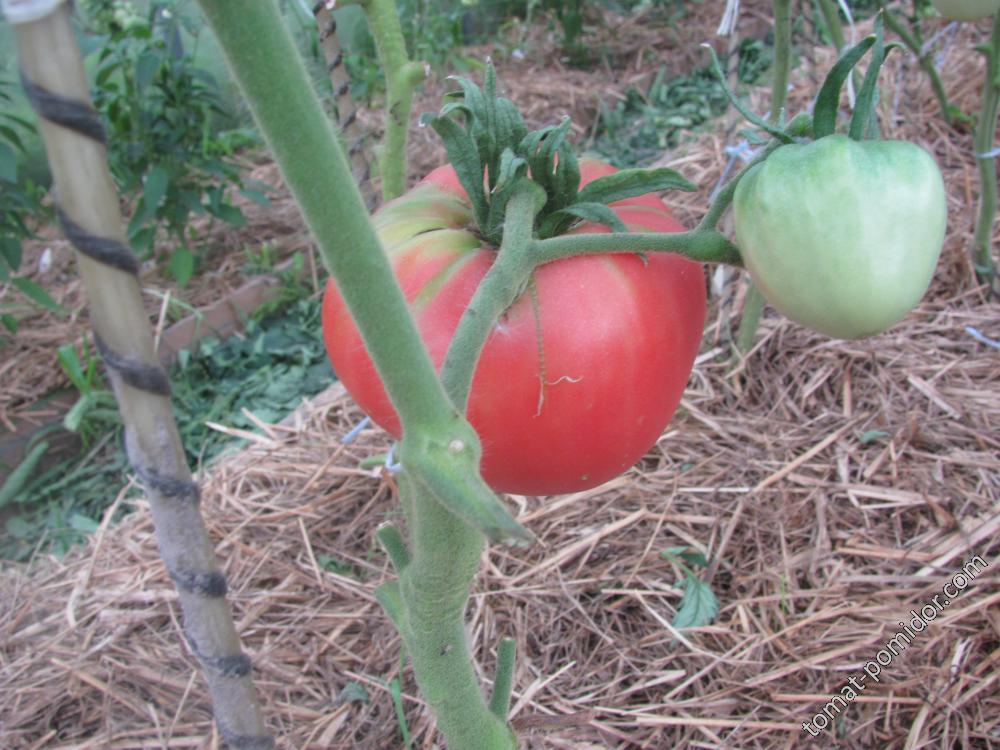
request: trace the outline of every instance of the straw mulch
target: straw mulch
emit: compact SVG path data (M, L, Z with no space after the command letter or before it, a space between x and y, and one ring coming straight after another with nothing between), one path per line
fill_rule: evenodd
M887 85L886 107L900 86L906 115L888 123L893 134L921 141L937 155L947 179L951 207L949 239L931 290L920 306L889 333L861 342L830 341L768 313L751 354L734 369L725 343L744 287L732 283L712 307L703 347L680 411L647 458L621 478L589 492L556 498L508 498L509 506L540 540L528 551L488 550L469 610L469 633L485 678L492 673L497 639L512 635L519 645L512 718L528 748L795 748L814 741L801 727L853 678L974 554L989 564L815 741L852 748L1000 748L1000 352L972 337L967 326L1000 340L1000 309L974 281L967 257L975 180L969 136L944 131L925 83L912 67ZM403 746L387 683L402 678L405 716L416 748L441 747L407 667L400 668L399 640L372 597L375 586L391 574L372 537L379 523L398 514L391 475L359 469L360 460L386 450L389 440L373 427L348 446L339 441L362 415L336 385L280 425L265 426L252 447L216 463L204 477L204 512L233 588L231 599L271 725L285 748L394 748ZM0 587L0 746L7 748L215 748L209 702L181 632L176 596L160 565L147 508L98 533L86 551L5 571ZM680 599L679 571L659 552L682 544L704 552L721 611L713 625L677 633L670 624ZM709 188L725 164L725 136L709 133L666 160ZM960 38L944 62L946 84L964 108L973 109L981 68ZM696 217L705 196L677 199L680 216ZM796 80L803 92L812 69L805 60Z

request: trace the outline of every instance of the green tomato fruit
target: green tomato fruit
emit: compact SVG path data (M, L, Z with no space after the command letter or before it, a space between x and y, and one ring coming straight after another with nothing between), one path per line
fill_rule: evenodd
M946 224L946 206L943 180L934 159L920 147L903 141L854 141L843 135L832 135L807 144L782 145L765 162L750 169L737 186L734 201L736 238L745 263L756 285L775 308L794 321L832 337L855 339L883 332L916 305L928 287L942 247Z
M1000 0L932 0L933 5L944 18L954 21L976 21L1000 12Z

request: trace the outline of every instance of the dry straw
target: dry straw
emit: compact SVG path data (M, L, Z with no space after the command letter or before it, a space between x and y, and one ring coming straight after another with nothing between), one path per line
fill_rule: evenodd
M489 550L470 610L470 637L479 650L509 634L519 642L512 715L529 748L794 748L813 741L800 729L883 645L909 611L927 603L970 556L980 554L990 567L905 650L818 741L827 745L846 732L845 746L864 748L984 748L1000 746L1000 555L1000 353L967 333L967 326L1000 340L1000 310L975 283L966 251L971 234L975 174L970 135L945 131L921 72L898 55L891 65L884 98L891 134L927 145L942 164L949 190L950 230L942 261L927 299L890 333L861 342L830 341L766 313L755 349L734 370L723 347L733 317L731 300L717 301L681 411L647 457L623 477L593 491L556 498L510 498L511 505L541 541L529 551ZM362 416L336 385L279 425L265 426L249 447L214 464L204 478L204 512L233 589L233 607L271 723L285 748L394 748L402 746L387 681L399 676L414 748L439 747L407 669L400 672L398 637L373 599L373 588L390 574L372 538L379 524L398 513L391 476L359 468L360 461L388 448L387 438L372 427L347 446L340 439ZM179 628L177 599L158 559L147 508L143 505L116 527L103 526L88 547L61 560L39 558L28 568L7 568L0 580L0 746L7 748L213 748L208 699ZM680 597L677 571L659 552L680 544L704 551L722 608L715 624L678 633L669 626ZM944 84L966 111L975 108L981 64L968 48L975 31L964 28L943 59ZM712 133L685 145L669 162L707 187L723 169L725 136ZM794 74L793 107L829 60L805 61ZM676 199L681 217L694 220L705 195ZM370 702L351 701L350 683L364 687ZM496 655L478 652L480 663L493 663Z

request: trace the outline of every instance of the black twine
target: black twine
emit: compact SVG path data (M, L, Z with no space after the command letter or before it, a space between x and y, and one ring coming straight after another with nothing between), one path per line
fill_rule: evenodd
M20 76L26 96L34 110L42 117L52 122L72 130L106 146L106 135L98 114L89 104L54 93L35 83L21 69Z
M198 572L189 570L173 569L168 569L169 575L180 590L191 593L211 598L222 598L228 593L228 587L225 575L219 571Z
M139 263L129 247L116 240L92 235L74 222L69 217L57 204L56 209L57 215L66 236L76 249L88 257L96 261L134 275L139 272Z
M125 357L111 350L95 332L94 337L95 343L107 367L116 372L129 385L140 390L162 396L170 396L170 384L169 379L163 367L158 364L150 364Z

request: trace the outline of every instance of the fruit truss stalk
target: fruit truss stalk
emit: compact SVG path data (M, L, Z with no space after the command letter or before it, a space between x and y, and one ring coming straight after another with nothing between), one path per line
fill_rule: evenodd
M155 353L148 319L141 298L137 273L139 265L127 245L116 191L108 168L103 127L91 104L82 61L70 17L70 5L63 3L41 17L20 24L9 11L8 20L14 24L26 93L41 118L40 128L54 179L59 218L76 251L77 263L86 289L97 345L104 359L125 427L125 443L130 463L145 485L162 559L178 590L185 635L205 674L219 731L229 747L241 750L265 750L275 746L266 728L251 679L250 659L243 653L225 596L227 587L199 511L199 487L191 479L171 408L169 380Z

